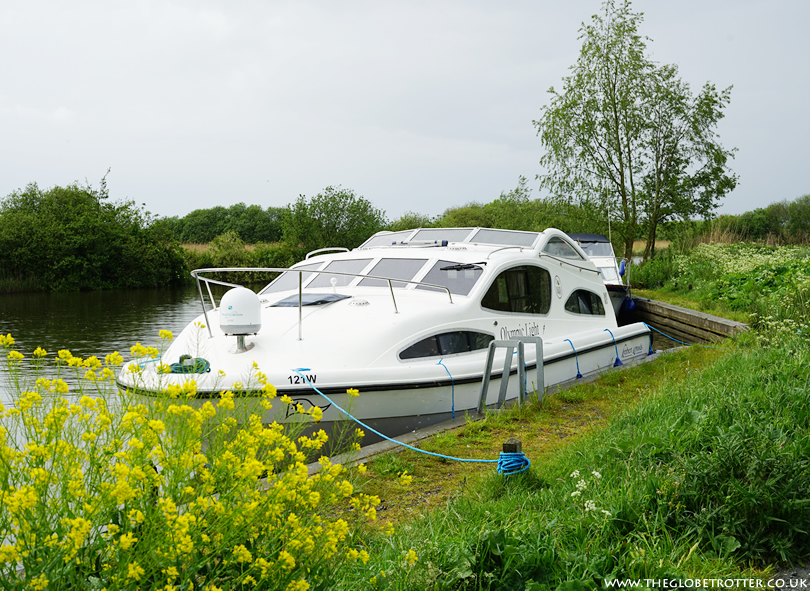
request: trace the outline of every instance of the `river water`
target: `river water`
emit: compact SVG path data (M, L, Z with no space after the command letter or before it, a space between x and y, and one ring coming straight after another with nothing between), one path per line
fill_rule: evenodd
M69 349L73 355L85 358L94 354L103 360L105 355L118 351L128 360L130 347L139 342L148 346L158 346L160 330L170 330L176 334L203 312L195 285L176 289L131 290L63 293L0 294L0 334L12 334L16 342L13 348L26 356L24 363L30 360L34 349L41 347L48 352L48 358L53 359L59 349ZM0 377L0 398L4 404L8 404L8 389Z

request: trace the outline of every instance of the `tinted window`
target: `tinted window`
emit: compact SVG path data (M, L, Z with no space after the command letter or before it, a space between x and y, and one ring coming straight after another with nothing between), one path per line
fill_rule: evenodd
M449 287L452 294L467 295L483 272L482 266L470 264L464 264L448 261L437 261L421 282ZM416 288L436 291L435 288L419 286Z
M493 229L479 229L470 241L474 243L521 246L530 247L533 245L539 234L532 232L508 231Z
M579 245L589 257L602 256L613 257L614 255L611 243L589 242L579 242Z
M523 266L510 269L499 274L484 296L481 303L482 307L498 311L533 314L545 314L549 311L551 299L551 280L549 272L543 268L532 266Z
M552 256L563 258L577 259L582 260L582 257L577 252L571 244L559 237L551 237L543 249L543 252Z
M261 293L269 293L295 289L298 290L299 280L299 273L291 272L285 272L265 288ZM321 262L294 267L297 269L318 269L322 264ZM312 276L312 273L303 273L303 284L306 284L308 278Z
M338 260L330 262L324 269L338 273L358 274L367 266L371 259L353 259L349 260ZM306 287L313 288L331 287L331 278L336 278L336 286L345 286L353 281L355 277L343 275L333 275L326 273L321 273Z
M373 237L366 241L362 246L363 247L387 246L398 243L406 239L414 230L408 230L406 231L395 232Z
M470 331L454 331L431 336L412 345L401 352L399 356L401 360L465 353L487 348L494 337L489 334Z
M388 259L382 259L367 273L369 275L393 279L412 280L417 273L426 264L426 259L407 259L392 258ZM373 286L388 287L388 282L375 279L364 279L358 284L362 286ZM406 287L408 284L400 282L392 282L393 287L400 288Z
M446 240L452 242L464 241L471 232L472 228L453 229L433 228L431 229L423 229L416 233L410 241L437 241Z
M600 296L587 290L575 290L568 299L565 304L565 310L576 314L605 316L605 311Z

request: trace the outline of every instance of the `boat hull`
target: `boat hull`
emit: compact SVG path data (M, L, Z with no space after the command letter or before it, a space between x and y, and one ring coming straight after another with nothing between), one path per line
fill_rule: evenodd
M271 409L261 409L259 397L249 392L236 392L237 414L261 413L263 424L307 422L305 434L322 428L331 436L341 427L354 420L364 432L363 445L417 430L467 414L477 414L481 400L486 354L485 350L479 355L430 362L430 378L417 378L394 380L371 380L358 370L354 379L324 384L311 383L312 376L317 376L317 368L301 368L295 373L302 378L297 386L279 388ZM533 346L526 344L525 387L521 388L518 378L517 355L512 356L504 401L507 405L516 403L522 392L524 399L533 396L540 398L548 391L601 375L618 367L643 360L650 352L650 332L641 324L617 329L615 336L604 333L600 339L587 343L576 340L544 344L542 375L538 377L537 364ZM485 403L486 408L498 407L501 385L504 378L505 354L496 355ZM195 396L186 402L198 407L210 401L216 404L221 397L220 390L197 390ZM317 405L322 411L322 419L316 424L295 410L300 406L305 410ZM132 388L138 395L150 398L166 396L157 388L149 389L143 385ZM360 394L356 398L346 393L349 388L359 388ZM290 399L289 403L280 400L285 395Z

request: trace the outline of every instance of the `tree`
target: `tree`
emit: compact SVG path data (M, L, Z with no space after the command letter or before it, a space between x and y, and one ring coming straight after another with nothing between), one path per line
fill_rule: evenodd
M558 201L577 201L591 210L601 211L621 240L625 257L631 258L634 239L645 230L647 242L645 257L653 252L658 224L676 217L687 219L692 215L710 216L723 196L736 186L737 177L728 170L727 163L734 153L720 147L714 129L730 99L730 88L719 92L710 84L706 84L697 96L693 96L687 84L678 78L677 66L659 66L645 56L646 45L637 31L643 15L631 11L629 0L624 0L617 6L615 0L605 0L602 13L593 16L591 24L580 28L581 52L570 76L564 78L562 93L550 88L550 104L541 108L541 118L533 123L546 151L539 162L548 172L538 176L542 187L549 189Z
M366 199L357 195L350 189L338 187L329 187L309 200L301 194L295 203L288 205L282 219L283 239L302 253L325 247L343 247L351 249L358 246L373 234L386 228L387 222L384 212L376 208Z
M33 183L0 201L0 272L11 277L37 277L47 290L74 290L150 287L182 283L187 276L179 246L163 227L152 225L152 216L129 201L110 202L104 177L100 189L75 184L43 190Z

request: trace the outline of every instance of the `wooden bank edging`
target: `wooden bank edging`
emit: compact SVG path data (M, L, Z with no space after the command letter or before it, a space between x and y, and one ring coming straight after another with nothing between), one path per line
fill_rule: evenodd
M644 322L666 333L671 336L684 341L701 343L718 341L740 333L748 329L747 324L659 301L640 298L632 298L636 305L635 320Z

